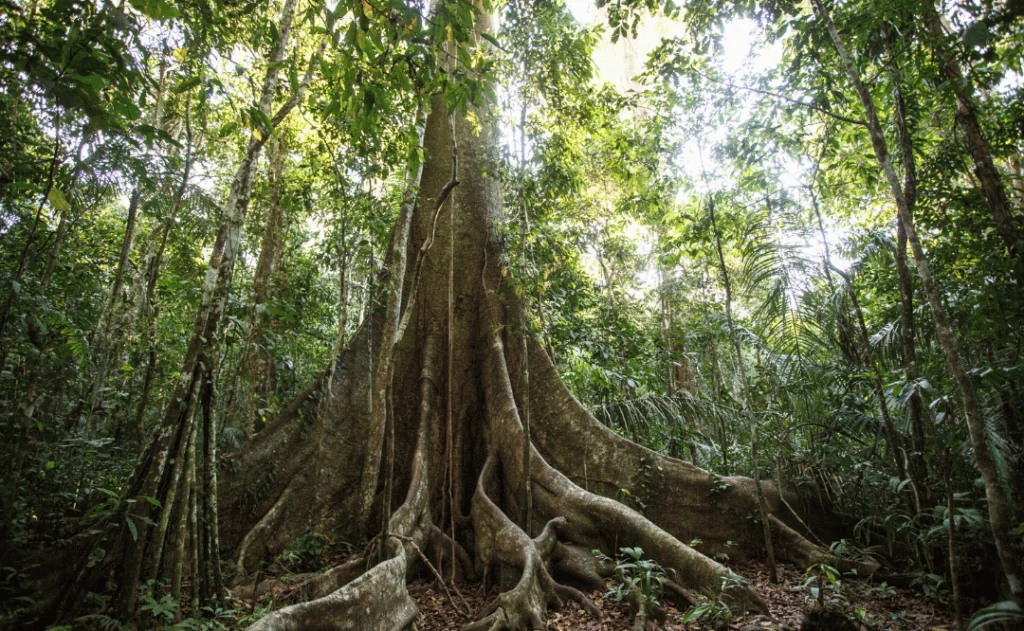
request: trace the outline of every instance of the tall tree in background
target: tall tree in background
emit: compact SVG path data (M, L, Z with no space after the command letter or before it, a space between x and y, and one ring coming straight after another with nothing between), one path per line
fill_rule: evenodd
M269 190L266 220L259 257L254 271L248 337L240 363L239 370L251 393L242 403L241 420L246 428L251 426L254 431L260 431L265 424L266 407L276 388L276 374L275 357L270 347L275 318L268 310L269 303L274 299L273 292L283 253L286 226L285 211L287 202L281 200L285 192L284 173L287 157L287 142L284 134L277 134L272 138L269 150L268 181Z
M1022 579L1020 558L1011 535L1010 504L992 459L992 449L985 423L985 418L976 388L963 364L957 339L949 323L949 319L929 263L916 230L912 213L899 178L893 166L884 132L876 112L873 98L848 52L846 46L822 0L814 0L814 6L838 53L851 83L858 93L867 118L867 125L875 155L891 191L927 297L942 350L961 395L968 424L975 461L984 479L990 524L1002 567L1014 600L1020 604L1024 599L1024 579Z
M185 525L191 520L202 525L202 531L191 530L200 565L195 575L202 598L223 599L224 588L220 565L220 538L218 530L216 427L212 414L214 381L218 366L221 325L248 206L255 164L268 138L303 97L322 49L316 52L306 74L284 104L273 110L282 63L287 52L297 0L284 0L276 28L278 36L267 58L267 69L259 97L256 124L236 172L222 211L218 233L210 256L192 336L183 361L180 377L156 435L141 455L126 497L153 499L137 506L127 503L118 516L124 525L117 529L112 545L99 571L82 562L71 580L80 584L68 589L57 604L59 615L66 615L77 608L78 600L103 572L115 571L119 576L117 601L120 612L134 611L144 570L154 579L164 576L164 555L170 556L169 548L189 532ZM202 457L185 457L198 451L195 443L201 439ZM174 554L178 569L172 570L180 575L180 555ZM190 508L181 502L186 498L193 504ZM189 480L190 487L180 488ZM198 522L192 516L198 512Z

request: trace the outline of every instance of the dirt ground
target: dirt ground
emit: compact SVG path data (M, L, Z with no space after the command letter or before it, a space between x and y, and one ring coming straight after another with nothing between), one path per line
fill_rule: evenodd
M801 571L784 565L779 567L779 585L769 585L766 569L759 564L734 565L733 570L753 583L767 602L770 612L769 616L734 617L728 624L706 620L690 623L682 623L685 613L675 608L668 601L668 616L657 628L666 631L725 629L740 631L799 629L804 613L814 605L810 590L802 585L806 579ZM955 628L950 612L916 592L868 583L862 580L843 579L839 589L843 596L834 605L852 617L863 607L862 619L869 629L899 631L944 630ZM416 581L409 588L423 616L418 626L418 631L457 631L473 620L496 594L493 590L489 597L482 593L480 585L462 586L461 596L453 591L450 599L433 581ZM547 624L550 631L629 631L631 627L630 615L625 605L618 603L604 590L595 590L587 594L604 613L601 619L594 619L575 603L568 603L559 611L551 613ZM826 598L835 598L835 590L825 586Z

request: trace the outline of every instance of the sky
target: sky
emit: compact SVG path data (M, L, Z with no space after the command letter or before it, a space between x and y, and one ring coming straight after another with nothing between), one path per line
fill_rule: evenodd
M645 17L641 23L639 37L635 39L621 39L613 45L607 31L593 56L599 83L610 82L621 91L630 89L632 77L642 71L647 55L665 38L683 34L683 26L662 15ZM781 62L783 51L783 41L766 44L761 38L757 23L749 19L736 19L723 26L723 52L718 64L728 81L736 85L752 84L751 78L769 71ZM690 138L682 146L676 160L694 181L700 181L703 167L711 166L707 153L709 144L724 142L733 131L728 125L711 128L703 138L703 155L697 138ZM594 0L566 0L566 5L577 21L586 26L593 26L604 21L604 12L597 8ZM808 180L807 165L791 161L785 165L786 173L781 176L781 184L793 188L799 187L802 180ZM653 248L653 238L645 228L637 225L626 233L640 244L640 254L648 254ZM796 247L808 258L814 260L821 258L823 245L815 238L811 241L785 244ZM659 281L652 260L639 276L644 290L655 290ZM600 279L600 269L594 252L583 258L588 269L596 279ZM834 244L842 240L847 231L837 226L826 226L829 241ZM841 268L847 267L849 263L833 250L834 261ZM723 187L729 185L723 176L719 176L717 184Z

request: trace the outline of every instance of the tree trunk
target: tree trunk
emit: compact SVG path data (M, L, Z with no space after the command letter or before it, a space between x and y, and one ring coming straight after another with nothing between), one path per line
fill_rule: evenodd
M814 0L816 13L827 29L849 77L859 95L866 113L873 148L878 162L888 183L906 232L920 277L928 299L940 344L947 363L961 393L976 463L984 479L990 524L997 551L1014 600L1020 604L1024 599L1024 584L1020 572L1020 560L1013 543L1008 501L992 459L983 413L974 385L960 358L957 340L950 326L940 293L917 233L912 214L890 157L886 140L874 106L873 98L852 60L822 0Z
M931 506L931 491L927 484L928 472L926 456L927 445L924 424L924 403L916 382L919 377L916 358L916 334L913 303L913 285L907 261L907 238L902 219L897 215L897 244L895 259L899 281L902 352L906 382L913 384L913 392L908 403L908 411L911 436L911 448L909 473L914 483L919 504L918 510ZM891 79L894 87L895 117L899 134L901 162L904 170L903 186L904 196L909 212L913 214L917 197L917 172L913 141L910 129L910 123L902 88L902 80L899 68L894 62L890 69Z
M589 550L615 551L616 546L638 546L673 572L676 581L690 589L720 590L732 572L704 555L728 550L732 556L761 556L764 532L743 518L759 506L753 482L745 478L722 478L633 444L600 425L569 393L539 342L519 324L521 304L501 268L503 250L496 231L503 204L496 179L483 177L484 162L494 150L488 125L478 136L461 115L450 121L436 97L425 128L427 156L406 238L403 212L393 236L392 253L405 240L405 260L417 261L405 275L400 299L394 289L398 256L388 257L388 304L372 310L328 377L319 379L230 460L222 483L221 544L237 559L239 574L278 554L308 527L357 539L369 525L387 519L383 561L377 544L310 580L305 587L312 600L276 611L255 625L255 629L331 629L396 630L405 628L417 613L405 587L407 578L422 570L422 556L438 555L458 576L491 578L506 590L470 629L539 628L549 606L569 597L590 606L580 593L554 580L557 575L599 584L602 572ZM763 485L774 542L782 556L803 565L830 557L787 525L777 487L766 481ZM737 609L764 610L763 601L747 586L728 579L722 596ZM654 497L643 516L613 499L623 487ZM531 540L524 524L523 485L529 483L539 536ZM388 479L395 489L407 489L398 507L385 502ZM530 400L530 441L526 439L519 402ZM513 368L529 361L529 391ZM397 315L404 336L387 332L386 319ZM458 178L453 180L452 145L458 143ZM703 538L701 553L680 542ZM391 474L381 446L394 455ZM529 470L524 469L524 449L531 450ZM359 514L369 496L369 518ZM522 355L522 336L526 336L527 358ZM455 535L441 531L454 522Z
M284 207L281 203L284 165L287 153L287 145L283 136L278 136L270 140L268 178L270 187L267 216L261 248L254 274L248 334L244 351L239 366L240 376L248 392L242 404L241 420L245 428L257 432L262 430L266 423L269 401L276 389L276 374L275 357L269 347L268 335L272 335L275 319L267 311L267 303L273 299L275 277L283 251L285 226Z
M951 480L951 470L952 466L951 457L951 450L947 449L942 459L944 484L946 493L947 517L948 561L956 624L957 629L963 629L962 601L960 596L959 577L957 567L957 559L955 541L954 498Z
M974 168L974 173L981 185L983 194L996 225L997 232L1004 242L1012 258L1016 259L1022 255L1020 243L1020 230L1002 180L979 122L969 79L965 77L955 54L947 40L938 10L930 0L921 4L924 13L923 20L929 37L925 38L938 60L939 67L946 77L949 85L954 92L957 106L956 116L964 135Z

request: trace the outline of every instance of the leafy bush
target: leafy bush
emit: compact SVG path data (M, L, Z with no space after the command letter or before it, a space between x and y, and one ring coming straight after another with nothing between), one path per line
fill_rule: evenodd
M623 547L614 561L614 577L612 585L606 595L613 597L616 602L621 602L632 597L642 603L660 604L663 593L664 584L668 577L663 567L655 561L643 558L643 550L638 547ZM593 550L594 555L602 562L610 564L613 560L597 550Z
M1009 626L1024 624L1024 610L1013 601L1002 601L979 610L972 617L966 631L980 631L986 629L1001 628L996 625L1009 624Z

